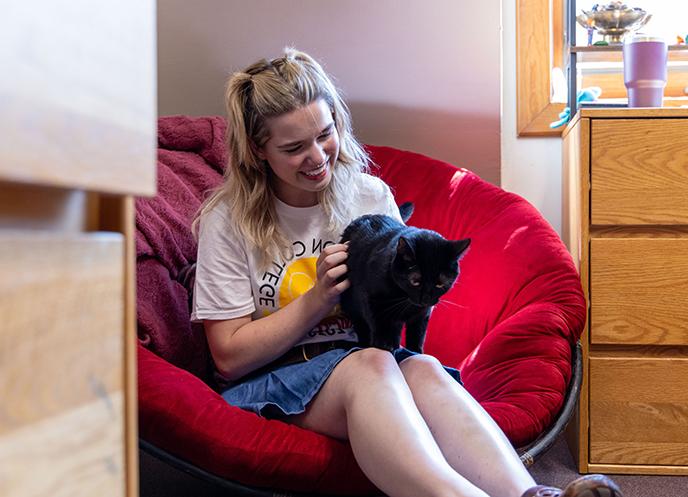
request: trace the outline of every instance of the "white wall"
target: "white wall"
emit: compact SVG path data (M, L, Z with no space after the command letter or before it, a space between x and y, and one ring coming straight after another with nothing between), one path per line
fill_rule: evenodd
M197 0L158 0L158 89L160 115L179 114L223 114L223 86L228 75L259 58L276 56L285 45L291 45L315 55L335 77L351 108L357 135L363 142L397 147L417 151L473 170L489 181L500 183L500 0L337 0Z
M526 198L537 208L557 231L561 234L561 189L562 143L560 137L535 138L518 138L516 128L516 12L514 0L502 0L502 40L503 48L501 144L501 159L502 187Z

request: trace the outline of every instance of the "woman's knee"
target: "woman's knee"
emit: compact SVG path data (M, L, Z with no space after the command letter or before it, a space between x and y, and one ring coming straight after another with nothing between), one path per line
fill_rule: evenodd
M347 374L368 380L378 377L384 377L390 374L398 374L398 368L393 356L387 351L375 348L367 348L353 352L345 358L342 365L347 369Z
M305 413L290 417L291 422L305 428L339 438L343 439L347 438L346 414L352 401L372 383L379 385L394 377L403 382L403 378L393 357L389 352L373 348L365 348L351 353L339 362L318 393L309 405Z
M337 381L344 384L344 390L349 394L353 395L361 391L362 386L373 384L379 385L384 383L404 381L398 366L392 354L387 351L375 348L366 348L349 354L335 369L334 373L337 377Z
M435 357L424 354L419 354L408 357L399 364L401 371L410 387L413 387L414 384L423 384L427 385L430 382L443 381L449 378L441 363Z

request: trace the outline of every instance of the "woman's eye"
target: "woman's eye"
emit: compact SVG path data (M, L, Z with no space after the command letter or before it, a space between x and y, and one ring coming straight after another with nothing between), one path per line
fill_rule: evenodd
M332 133L331 131L326 131L326 132L321 134L318 138L318 139L322 141L323 140L327 139Z
M290 154L292 153L296 153L300 148L301 147L296 147L294 148L286 149L285 152Z

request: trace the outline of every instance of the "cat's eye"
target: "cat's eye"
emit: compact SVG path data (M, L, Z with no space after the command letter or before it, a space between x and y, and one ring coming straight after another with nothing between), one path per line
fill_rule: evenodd
M410 282L412 286L416 287L420 286L421 282L419 280L415 280L411 279Z
M437 288L443 288L446 286L443 284L439 283L434 286Z

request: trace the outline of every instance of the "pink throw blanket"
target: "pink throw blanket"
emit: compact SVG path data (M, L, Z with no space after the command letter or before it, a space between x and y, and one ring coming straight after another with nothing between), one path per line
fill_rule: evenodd
M210 191L221 183L226 162L225 121L219 117L203 117L171 116L158 119L158 193L154 198L136 198L137 305L138 337L143 345L168 361L193 373L207 381L211 380L207 346L202 325L192 325L189 320L188 293L182 282L184 269L195 262L197 246L190 227L195 213Z

